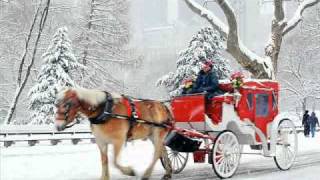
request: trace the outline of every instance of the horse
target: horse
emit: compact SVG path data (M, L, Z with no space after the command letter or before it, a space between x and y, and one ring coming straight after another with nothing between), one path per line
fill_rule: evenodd
M167 127L172 123L173 119L168 107L159 101L153 100L133 100L127 96L98 90L81 88L66 88L58 93L56 105L56 110L55 125L57 130L61 131L76 124L77 116L81 114L87 117L90 121L90 125L93 136L94 135L100 152L102 168L101 180L109 180L108 155L108 146L113 144L114 150L114 165L124 174L130 176L136 176L134 171L130 166L126 167L119 164L118 157L124 144L128 141L140 139L150 139L154 146L154 153L152 162L145 171L142 177L143 180L147 180L151 175L154 167L158 159L162 156L165 161L169 162L167 154L164 145L164 140L170 129ZM171 168L166 168L166 172L161 179L171 179L172 172Z

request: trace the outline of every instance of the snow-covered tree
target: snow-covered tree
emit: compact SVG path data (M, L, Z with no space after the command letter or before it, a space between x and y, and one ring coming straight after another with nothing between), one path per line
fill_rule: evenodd
M24 50L23 55L18 58L20 62L18 73L16 88L14 96L5 119L5 124L10 124L14 115L17 105L19 98L21 95L23 90L26 86L29 77L31 73L31 69L35 61L39 43L44 28L46 23L47 18L49 11L50 4L50 0L47 0L44 4L44 6L42 1L40 1L37 7L28 33L21 32L22 29L19 28L18 33L13 33L11 37L7 39L8 44L14 43L16 40L13 41L13 39L20 39L18 34L23 34L27 35L26 37L22 36L25 40L25 44L23 48ZM29 55L31 59L27 66L26 64L26 60ZM6 22L11 22L10 18L4 18ZM25 72L22 71L26 65ZM25 22L21 23L16 23L21 25ZM12 21L16 21L15 17ZM32 34L36 32L35 36ZM33 41L33 35L35 39ZM2 41L2 38L0 38L0 41ZM0 26L5 27L5 26L0 25ZM8 49L7 51L12 51ZM21 6L24 7L26 6Z
M301 1L294 14L288 21L287 21L284 6L284 0L273 0L274 8L274 16L271 25L271 34L268 42L265 48L265 56L259 56L244 45L239 37L238 28L238 22L234 11L228 0L218 0L214 1L219 5L225 16L227 21L227 25L212 12L202 6L194 0L185 0L186 3L192 11L205 19L225 37L227 38L227 46L226 51L231 54L240 65L251 73L255 78L267 78L274 79L278 69L279 54L284 37L302 21L302 15L304 11L320 2L320 0L305 0Z
M177 68L176 72L171 72L164 76L158 80L157 85L161 85L165 86L168 90L171 96L180 94L181 88L180 86L184 79L189 78L194 78L201 69L201 60L211 60L213 63L213 69L217 74L219 79L223 79L229 76L231 69L228 60L222 57L220 52L223 48L224 38L216 31L211 28L207 27L203 28L195 34L189 44L187 49L181 51L179 57L177 61Z
M279 66L280 68L278 78L281 83L283 96L279 96L283 98L285 110L299 109L303 112L308 109L320 108L315 105L320 103L320 76L319 72L320 58L320 48L319 44L320 40L320 29L317 27L320 27L320 6L318 5L317 11L311 11L307 12L303 22L299 26L291 35L285 38L286 44L284 44L280 57L283 62Z
M39 72L36 84L32 87L29 93L30 101L30 107L29 107L32 111L30 123L35 124L49 124L54 122L54 114L55 108L54 103L56 99L57 94L60 89L67 86L72 87L77 85L73 80L71 75L72 71L78 68L82 68L82 66L76 59L72 51L71 42L68 37L67 32L67 28L63 27L64 28L59 28L55 35L54 35L52 43L49 46L46 53L43 54L43 63L40 72Z

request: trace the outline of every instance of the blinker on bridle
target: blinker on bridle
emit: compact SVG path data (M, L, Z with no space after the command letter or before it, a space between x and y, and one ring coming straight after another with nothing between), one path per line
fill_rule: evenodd
M64 120L67 121L69 117L69 115L68 115L71 108L74 105L71 99L68 99L64 104L63 106L65 110L63 113L64 115ZM79 124L80 122L78 118L76 118L76 121L72 121L75 123L70 124L65 126L65 129L70 128L76 124ZM60 102L58 101L57 106L62 102Z

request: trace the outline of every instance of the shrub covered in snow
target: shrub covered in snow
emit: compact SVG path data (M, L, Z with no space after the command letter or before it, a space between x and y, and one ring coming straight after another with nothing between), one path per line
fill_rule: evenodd
M170 72L159 79L157 83L158 87L160 85L164 86L168 89L170 96L174 96L181 93L181 88L180 86L184 79L189 78L195 78L197 74L200 70L201 62L203 60L211 60L213 63L213 69L217 74L219 79L223 79L229 77L231 70L228 60L227 60L221 56L221 51L223 48L223 42L226 40L216 31L211 28L207 27L203 28L195 34L189 44L188 48L180 52L179 57L176 63L177 64L177 68L176 72Z

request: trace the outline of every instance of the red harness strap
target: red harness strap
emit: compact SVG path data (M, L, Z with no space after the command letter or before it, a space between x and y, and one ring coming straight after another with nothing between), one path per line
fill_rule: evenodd
M140 111L136 108L137 106L137 101L135 101L124 95L122 95L122 102L127 108L127 115L129 118L129 129L127 135L127 139L129 139L132 135L132 130L134 126L137 122L136 121L141 115Z
M137 105L138 103L138 102L128 98L129 97L124 97L123 99L122 97L122 102L127 108L127 116L129 117L134 116L135 118L139 118L141 117L141 113ZM131 100L131 104L130 102Z

